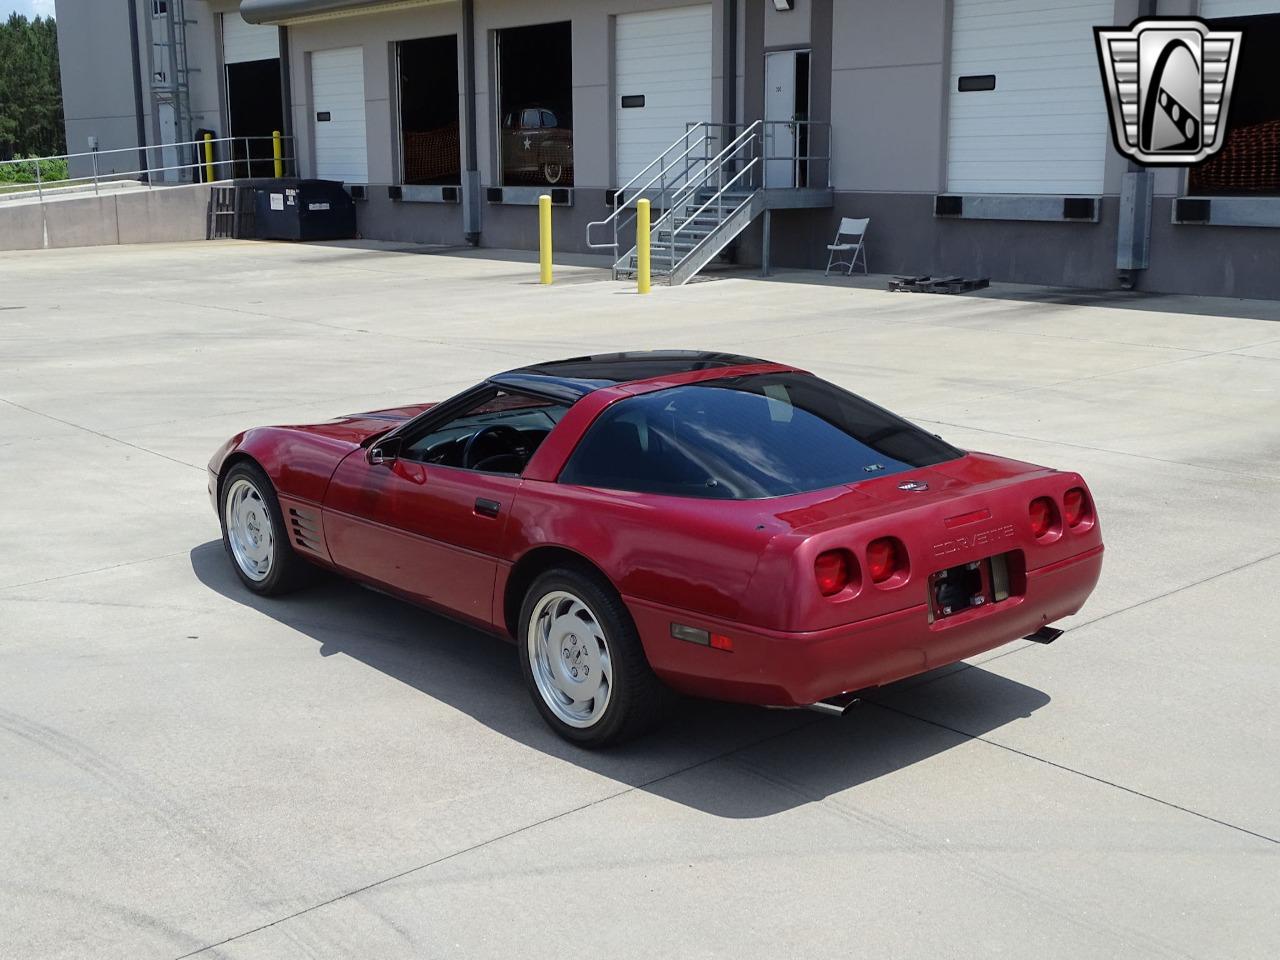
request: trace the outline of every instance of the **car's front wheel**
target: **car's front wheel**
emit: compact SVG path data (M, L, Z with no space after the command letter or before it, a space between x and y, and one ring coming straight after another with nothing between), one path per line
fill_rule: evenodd
M650 668L634 624L620 597L606 581L585 569L557 568L540 575L528 590L521 610L519 647L522 672L536 706L548 724L565 739L584 746L597 747L622 741L648 731L661 720L665 697L664 687Z
M312 568L296 555L289 543L281 508L269 478L257 465L246 461L234 465L223 479L221 486L220 515L224 547L240 580L253 592L263 595L281 594L300 586Z

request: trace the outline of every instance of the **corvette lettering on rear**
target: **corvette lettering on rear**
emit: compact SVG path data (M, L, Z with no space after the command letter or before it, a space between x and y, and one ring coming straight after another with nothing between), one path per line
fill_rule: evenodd
M961 552L966 550L985 546L1015 537L1015 528L1011 523L1003 526L983 531L970 535L956 537L934 545L932 549L935 557L942 557Z

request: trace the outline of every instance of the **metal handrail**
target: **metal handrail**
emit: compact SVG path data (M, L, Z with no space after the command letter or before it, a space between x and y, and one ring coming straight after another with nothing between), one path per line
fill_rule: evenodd
M224 137L94 151L0 161L0 167L34 164L36 179L34 185L37 197L42 199L45 193L73 189L91 182L96 195L102 183L130 181L135 179L152 187L157 186L154 175L174 171L192 171L198 174L190 182L224 182L229 177L205 179L210 165L216 170L231 164L233 175L235 164L246 164L246 169L251 175L254 164L271 164L273 170L276 157L250 157L249 143L275 140L273 136L253 137ZM149 166L145 169L115 170L105 173L99 170L100 158L116 154L136 154L141 151L146 155L154 151L179 150L193 147L200 151L193 162L158 166ZM68 177L52 181L44 181L41 175L41 162L47 166L54 161L82 159L86 157L93 158L93 172L90 176ZM201 154L207 144L215 148L215 153L228 154L208 161ZM296 158L282 150L281 162L287 169L293 167ZM0 193L0 198L22 196L30 191L17 190ZM234 147L244 145L244 156L236 157ZM282 147L286 140L292 149L294 137L281 136ZM216 149L223 144L230 145L227 150ZM24 187L29 185L15 183L10 185ZM0 181L0 186L8 185L7 181ZM161 186L170 185L162 181Z
M761 161L761 157L753 157L742 170L692 213L685 217L683 222L672 230L672 237L681 232L690 222L694 220L714 202L721 200L726 192L730 190L743 176ZM729 212L731 217L744 204L749 202L749 198L740 203ZM724 220L722 204L717 204L720 220Z
M715 157L708 160L703 169L697 176L708 179L712 173L722 171L723 164L731 159L730 154L738 152L743 144L753 142L758 138L754 128L763 121L757 121L745 129L735 140L728 145ZM682 193L673 198L677 204L702 183L694 185L691 179L681 189Z
M660 188L660 193L665 209L661 216L651 224L651 235L671 219L675 210L691 191L706 182L711 174L719 170L730 156L740 151L744 143L754 141L757 121L714 156L700 158L702 166L697 173L691 175L687 164L683 173L683 181L667 201L667 188L665 182ZM619 220L618 215L628 209L625 196L621 208L615 193L615 211L605 220L596 223L603 224L613 221L614 237L612 244L591 244L596 248L613 248L615 265L619 249L618 231L620 227L625 228L635 222L635 214L630 214L626 220ZM703 122L687 127L685 136L668 148L668 152L687 138L695 129L714 125ZM657 178L652 178L637 194L643 193ZM707 143L710 139L703 133L698 145ZM694 148L689 146L679 159L685 157ZM588 241L590 244L590 229L594 224L588 224ZM674 246L673 242L670 260L674 258ZM629 182L634 183L638 176Z
M724 210L723 199L725 192L757 164L760 156L753 156L737 174L725 185L723 178L725 166L728 162L739 159L745 148L749 151L751 146L762 139L756 129L763 121L756 121L747 128L715 157L708 161L704 168L697 176L698 183L691 181L685 184L681 194L653 227L656 231L669 221L671 236L668 252L669 270L674 273L676 256L676 235L715 201L720 222L724 220ZM720 184L716 192L678 225L676 212L689 196L696 196L696 191L704 186L713 174L720 176Z
M655 232L668 221L674 222L676 209L708 181L713 174L719 174L722 178L724 165L739 154L744 146L754 143L758 139L756 131L757 121L748 127L714 157L708 159L699 173L688 179L672 198L672 202L652 227ZM669 258L674 262L674 235ZM717 192L716 196L722 195L724 188L722 179L722 185Z
M831 177L831 123L827 121L801 120L757 120L749 124L738 122L715 122L710 125L734 129L762 124L765 130L762 139L764 150L762 157L765 161L780 160L792 161L798 166L802 163L810 164L819 163L825 164L825 188L830 189L832 184ZM770 132L781 126L802 127L812 131L826 131L827 154L804 153L769 154L769 146L775 139ZM808 143L813 144L813 136L811 131ZM767 182L761 181L767 187Z
M643 196L655 183L659 183L659 201L661 205L665 200L667 188L666 179L668 173L682 160L687 160L694 150L708 142L709 138L704 131L697 143L690 144L689 140L693 131L710 125L704 122L686 126L686 131L625 184L613 193L613 212L603 220L590 222L587 226L586 240L589 247L595 249L613 249L616 260L619 245L618 234L620 226L626 227L635 220L634 215L624 223L619 223L619 216L629 208L628 196L638 198ZM594 243L591 237L592 229L604 226L613 223L613 241L609 243ZM633 186L655 166L659 168L658 172L637 189L632 190ZM686 145L684 151L670 160L671 168L667 164L667 156L682 143ZM687 177L690 164L685 162L683 174Z

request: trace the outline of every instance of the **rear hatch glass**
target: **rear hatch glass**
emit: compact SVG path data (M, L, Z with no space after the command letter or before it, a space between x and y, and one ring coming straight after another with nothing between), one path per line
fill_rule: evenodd
M714 380L656 391L621 400L607 409L588 430L559 477L562 482L613 489L720 499L755 499L786 496L890 475L959 458L963 452L878 406L812 375L786 372Z

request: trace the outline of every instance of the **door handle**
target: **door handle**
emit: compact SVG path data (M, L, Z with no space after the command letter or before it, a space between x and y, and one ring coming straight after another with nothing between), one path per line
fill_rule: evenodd
M493 518L499 515L501 504L497 501L484 498L477 498L475 502L475 513L480 516Z

